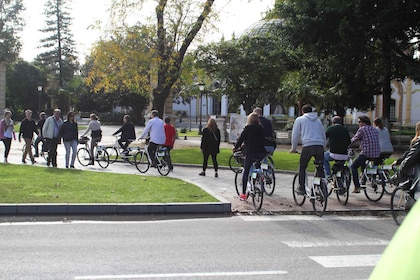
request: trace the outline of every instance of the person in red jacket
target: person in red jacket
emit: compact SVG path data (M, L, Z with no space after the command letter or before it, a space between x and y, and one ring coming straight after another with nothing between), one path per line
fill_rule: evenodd
M171 160L170 154L170 150L172 150L174 146L174 144L176 137L176 132L175 127L171 124L170 123L170 118L168 117L166 117L164 121L165 121L164 130L165 130L166 140L163 146L167 148L168 153L167 154L168 165L170 170L173 170L173 166Z

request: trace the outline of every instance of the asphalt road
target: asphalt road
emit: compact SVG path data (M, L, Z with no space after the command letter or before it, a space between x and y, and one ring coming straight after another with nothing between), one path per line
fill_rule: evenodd
M1 273L0 279L282 279L297 280L318 278L326 280L367 279L397 228L389 218L367 217L350 217L330 216L326 219L313 216L237 216L224 218L190 219L155 221L85 221L68 219L56 222L30 222L0 223L0 249L3 256L0 260Z

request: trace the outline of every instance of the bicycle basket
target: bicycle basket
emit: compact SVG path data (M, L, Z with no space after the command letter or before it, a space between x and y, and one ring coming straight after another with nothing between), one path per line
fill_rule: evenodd
M86 144L90 139L87 137L81 137L83 138L79 138L78 141L79 144Z

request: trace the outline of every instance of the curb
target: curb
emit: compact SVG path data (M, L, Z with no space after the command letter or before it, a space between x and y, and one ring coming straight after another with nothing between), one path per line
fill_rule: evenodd
M59 215L92 214L117 215L134 214L232 214L230 203L217 202L213 203L179 203L133 204L57 204L0 204L0 215L51 215L55 214Z

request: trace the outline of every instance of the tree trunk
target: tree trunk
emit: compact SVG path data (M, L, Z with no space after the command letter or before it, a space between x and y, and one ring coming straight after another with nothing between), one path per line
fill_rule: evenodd
M383 93L382 116L384 126L388 127L390 122L390 108L391 92L392 90L390 85L391 83L391 65L390 50L388 40L387 38L384 38L382 42L382 48L384 64L385 67L384 72L383 87L382 91Z
M156 87L153 91L153 110L157 110L159 112L159 116L162 120L163 119L166 99L168 98L170 91L170 89L164 89L160 90L157 88Z

